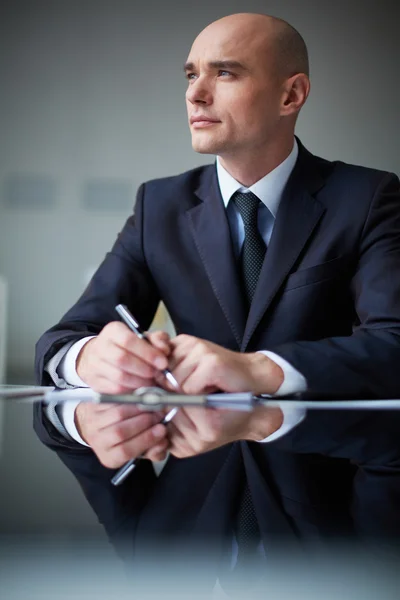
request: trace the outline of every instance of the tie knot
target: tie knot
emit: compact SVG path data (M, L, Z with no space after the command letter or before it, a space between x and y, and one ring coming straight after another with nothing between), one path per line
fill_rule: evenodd
M257 222L258 208L260 204L260 199L256 195L251 192L241 193L243 192L235 192L232 198L240 213L242 217L245 227L257 227Z

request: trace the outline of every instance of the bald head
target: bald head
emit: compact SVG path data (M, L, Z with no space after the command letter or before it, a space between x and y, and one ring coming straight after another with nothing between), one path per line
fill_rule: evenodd
M272 17L266 17L270 19L273 31L272 35L273 41L274 53L279 71L284 76L290 77L295 74L300 73L304 73L309 77L309 64L307 48L303 38L297 30L284 20Z
M230 38L233 46L239 43L250 44L258 50L260 62L264 59L274 66L278 76L286 78L299 73L309 74L309 65L307 48L304 40L297 30L284 20L267 15L248 13L236 13L222 18L212 23L203 30L199 35L195 42L205 41L212 36L221 36L225 39Z
M197 152L217 154L231 174L246 163L245 174L236 180L243 182L256 179L248 174L257 165L257 173L266 174L265 156L270 158L269 168L276 166L286 158L293 146L295 125L298 114L305 102L309 93L308 63L306 46L297 31L284 21L265 15L241 13L225 17L212 23L199 34L192 45L185 67L188 84L186 92L186 102L192 138L192 146Z

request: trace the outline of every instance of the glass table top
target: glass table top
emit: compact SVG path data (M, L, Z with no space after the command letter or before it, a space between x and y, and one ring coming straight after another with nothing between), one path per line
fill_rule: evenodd
M232 394L224 393L196 396L166 393L162 389L163 395L157 397L157 404L180 406L198 404L202 405L241 410L250 410L253 406L260 404L272 406L284 403L308 409L327 410L400 410L400 398L366 399L339 399L301 396L285 397L267 397L253 396L248 392ZM140 388L146 392L139 394L140 389L131 394L111 396L97 393L89 388L80 388L64 390L60 390L52 386L20 385L0 385L0 400L23 402L49 401L53 400L62 401L78 400L93 402L139 403L154 410L154 388Z

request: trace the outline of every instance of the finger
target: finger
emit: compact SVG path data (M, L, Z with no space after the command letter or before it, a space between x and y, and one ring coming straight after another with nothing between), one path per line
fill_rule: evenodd
M175 443L177 439L181 441L179 442L183 442L186 439L184 435L180 430L174 423L171 423L168 428L168 436L171 445Z
M105 411L114 406L114 404L112 403L105 403L101 402L101 403L82 402L77 406L83 406L86 413L87 414L92 416L95 417L99 414Z
M102 425L106 423L110 418L108 415L109 411L116 412L116 418L112 420L116 422L133 416L134 416L145 411L139 406L135 404L130 404L110 402L104 403L94 404L86 402L82 402L77 406L82 407L83 405L85 413L88 417L96 420L96 422ZM164 415L164 411L157 411L156 415L160 415L160 421ZM119 419L119 414L121 415Z
M186 455L194 452L193 441L193 436L188 438L172 423L169 428L169 432L168 436L169 442L169 446L170 450L175 452L178 451Z
M215 391L218 389L217 383L225 374L226 368L219 357L213 354L205 355L201 361L196 363L191 370L187 369L186 377L182 380L181 384L183 391L187 394L199 394L210 393L209 389Z
M109 468L118 468L128 461L143 455L153 447L160 444L162 439L166 437L166 427L160 424L158 424L146 430L132 438L109 449L102 447L93 448L102 464Z
M146 458L152 461L161 461L165 459L168 453L169 443L167 439L161 444L158 444L154 447L149 450L144 454L144 458Z
M167 356L171 353L170 338L169 333L162 331L151 332L146 334L150 341L153 346L159 349Z
M186 334L179 334L170 340L170 344L172 349L174 353L180 354L186 351L195 345L199 339L193 336Z
M188 437L197 433L197 429L196 422L190 418L185 408L181 408L183 409L179 410L171 423L171 430L177 431L184 437Z
M113 451L122 457L124 462L138 456L142 456L152 448L157 445L160 445L160 440L165 439L165 445L168 446L168 441L166 437L166 427L160 424L157 424L152 428L145 431L134 438L114 448Z
M107 411L102 413L97 416L97 429L100 431L116 424L144 414L152 415L154 424L161 421L163 417L163 411L147 411L142 409L138 406L129 404L112 404Z
M185 422L183 426L179 421L174 422L176 427L188 442L192 449L196 451L199 447L199 443L206 441L213 441L218 437L222 429L224 420L223 413L212 408L204 407L185 407ZM196 431L189 429L194 426Z
M171 353L169 359L170 368L173 369L195 349L200 339L185 334L181 334L171 339L170 344L171 349Z
M191 355L187 355L180 363L175 363L175 365L172 365L172 373L175 378L178 382L181 388L184 392L184 386L187 379L191 376L192 372L196 369L197 363L195 359Z
M149 377L147 378L138 374L136 375L128 373L109 363L102 360L97 366L97 369L101 369L101 374L97 375L95 379L91 383L92 389L100 393L109 394L127 394L140 387L154 385L154 377Z
M177 438L172 442L170 444L169 449L169 453L177 458L183 458L187 457L192 456L196 453L192 447L183 440Z
M171 339L170 343L173 354L176 358L180 359L184 357L189 353L195 353L199 356L212 352L214 353L218 346L206 340L185 334L181 334Z
M192 372L196 368L201 365L206 361L210 361L214 360L215 353L204 340L188 336L184 336L189 338L189 341L185 341L174 350L169 358L170 368L180 381L182 385L187 378Z
M133 354L127 350L115 344L110 344L107 348L106 354L100 358L101 362L99 360L99 371L105 369L109 366L116 368L118 371L126 373L128 375L140 376L140 377L149 379L153 378L157 370L152 364L150 364L140 356Z
M131 394L133 390L142 387L150 387L154 385L154 380L138 380L138 385L131 386L127 388L111 381L107 380L103 378L96 378L91 387L96 392L101 394L114 396L117 395L127 395Z
M107 351L109 343L113 344L125 350L134 356L139 357L145 362L153 366L158 369L163 369L167 367L167 359L164 353L157 348L153 347L148 341L140 338L128 328L125 324L118 322L114 322L108 324L102 331L103 337L107 344Z
M124 446L135 447L136 439L140 440L144 433L151 433L152 429L160 424L158 419L152 413L143 413L145 414L135 416L113 424L100 430L96 437L104 450L110 450L118 446ZM156 441L150 436L153 442L146 450L161 441L158 437ZM161 425L162 430L164 437L166 434L165 427Z

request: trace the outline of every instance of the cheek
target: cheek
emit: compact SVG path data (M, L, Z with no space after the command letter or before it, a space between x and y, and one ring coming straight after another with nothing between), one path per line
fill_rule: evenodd
M246 102L243 98L239 98L232 100L231 98L229 103L222 104L223 108L223 120L225 125L231 130L236 130L241 131L252 119L252 106Z
M234 127L236 128L240 128L244 126L257 126L260 122L260 118L265 117L265 97L258 96L253 94L244 93L239 91L234 98L230 98L230 101L225 104L228 113Z
M254 99L251 105L251 109L247 113L248 119L247 126L253 130L256 129L261 133L263 131L268 131L273 128L280 118L279 108L277 103L272 98L263 96Z

